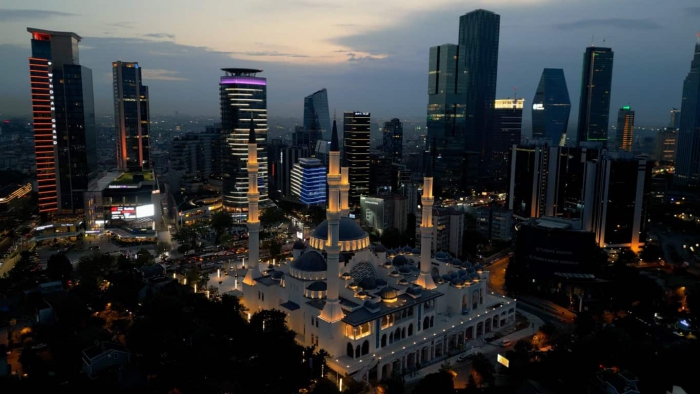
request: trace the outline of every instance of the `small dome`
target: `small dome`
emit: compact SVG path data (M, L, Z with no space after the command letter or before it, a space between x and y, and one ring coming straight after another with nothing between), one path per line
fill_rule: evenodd
M451 262L452 265L457 265L457 266L461 265L462 261L456 258L454 258Z
M294 242L293 249L296 250L304 250L306 247L304 243L300 240L298 240Z
M471 274L475 272L474 268L472 267L467 268L467 273Z
M390 261L386 261L388 262L385 262L384 267L388 269L392 267L392 265Z
M352 282L348 285L348 289L349 288L353 290L354 290L358 288L358 283L356 282Z
M483 266L480 264L476 264L474 267L475 270L480 271L478 270L483 270Z
M385 280L381 279L376 279L375 282L376 286L379 288L387 286L387 282Z
M407 280L404 278L403 278L398 281L399 286L400 285L407 286L409 284Z
M392 260L393 265L396 266L401 266L406 265L408 264L408 260L405 256L401 255L397 256Z
M327 271L327 263L324 257L319 253L314 251L310 251L301 255L300 257L293 261L291 267L296 270L308 272L312 272Z
M442 251L440 251L435 254L435 258L440 259L445 259L449 257L450 256L446 253Z
M362 299L369 297L369 293L365 291L361 291L357 293L357 297L361 298Z
M454 286L460 286L464 284L464 282L458 278L454 278L449 282Z
M403 274L407 274L411 272L411 268L407 266L403 266L399 267L399 273Z
M376 245L374 250L376 253L387 252L387 251L386 247L380 244L378 245Z
M450 281L452 279L451 275L447 274L443 274L441 278L446 281Z
M418 248L413 248L411 252L414 254L420 254L420 249Z
M395 277L399 275L399 272L395 270L393 271L391 271L389 275Z
M459 276L463 276L467 274L466 270L460 269L459 271L458 269L458 274Z
M322 281L316 281L307 286L306 289L310 291L326 291L327 289L327 283Z
M393 249L389 249L388 252L389 255L395 255L396 253L397 252Z
M464 269L471 268L472 266L472 264L470 262L466 261L464 263L463 261L461 265Z
M406 291L408 294L416 296L420 296L421 294L421 288L416 286L411 286L413 287L409 287Z
M470 276L473 279L478 279L476 280L480 279L480 276L476 273L471 273Z
M272 275L271 274L272 278L276 280L280 280L284 275L285 274L281 271L275 271Z
M459 278L460 280L465 281L471 281L470 277L465 273L464 275L460 275Z
M341 277L344 280L351 280L353 279L351 275L347 272L346 272L342 274Z
M390 287L384 287L379 293L380 297L385 301L394 301L398 298L398 294L396 290Z
M455 278L459 276L457 272L455 271L451 271L449 274L451 278Z
M377 286L375 280L372 278L363 278L359 283L359 287L360 287L364 290L372 290L376 289Z
M404 247L403 250L404 253L410 253L412 249L411 247L407 245L407 246Z

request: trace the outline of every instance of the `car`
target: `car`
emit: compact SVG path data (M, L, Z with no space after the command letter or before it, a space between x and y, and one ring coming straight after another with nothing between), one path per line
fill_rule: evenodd
M90 246L89 249L90 251L99 250L100 250L100 246Z
M509 340L501 340L499 343L500 346L502 347L506 347L510 346L512 342Z

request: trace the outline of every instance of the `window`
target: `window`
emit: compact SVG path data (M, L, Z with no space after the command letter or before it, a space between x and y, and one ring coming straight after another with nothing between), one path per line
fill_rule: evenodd
M365 340L362 345L362 354L363 356L369 353L369 344L368 340Z
M352 358L354 358L354 355L353 346L351 343L347 343L346 350L346 355Z
M381 338L381 346L382 348L386 346L387 344L387 338L386 334L383 334Z
M264 297L264 293L261 293L261 297L262 295L261 299L264 303L265 298Z
M413 334L413 324L410 324L408 328L408 336L412 336Z
M316 319L315 324L316 327L318 328L319 323L318 322L319 319Z
M426 329L430 327L430 321L429 317L426 316L424 319L423 324L423 329Z
M389 344L392 344L394 341L394 334L392 333L390 333L389 338Z
M315 320L313 316L311 318L311 325L314 326L314 320Z
M433 327L434 325L434 316L431 316L430 319L430 327Z

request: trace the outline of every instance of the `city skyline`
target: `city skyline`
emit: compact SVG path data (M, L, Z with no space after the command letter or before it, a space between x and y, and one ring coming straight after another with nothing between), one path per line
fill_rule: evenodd
M499 74L496 96L508 97L516 85L520 96L534 96L542 67L561 67L569 77L567 83L569 92L576 92L580 82L580 52L593 41L596 45L611 47L616 53L616 71L613 80L612 109L631 104L637 109L637 124L665 125L668 108L680 106L682 83L696 28L692 15L700 15L700 8L691 1L684 1L669 8L646 1L630 15L625 4L589 3L577 2L564 5L546 1L485 4L481 2L460 3L445 1L428 10L420 2L408 2L393 24L385 26L384 21L369 15L354 21L343 15L344 5L331 2L324 4L307 2L275 8L264 2L255 9L238 10L233 4L220 11L206 5L191 15L195 25L206 16L208 29L186 29L161 22L124 24L121 12L98 12L69 1L59 10L26 11L16 2L0 12L2 19L0 53L8 61L6 71L0 78L0 84L7 93L0 102L2 117L30 114L30 105L25 62L30 48L20 37L27 26L75 32L83 37L81 63L95 70L95 103L98 116L111 113L112 106L110 65L116 59L137 59L147 72L143 81L152 88L151 108L154 114L171 113L176 110L192 115L216 114L218 105L215 85L220 67L257 67L265 69L271 86L269 104L271 116L300 116L304 96L314 89L327 88L334 99L329 107L338 111L363 107L383 118L420 117L426 105L425 89L428 49L436 43L454 41L459 16L482 6L502 16L499 58ZM243 44L209 33L224 22L225 17L211 19L211 15L226 15L228 8L245 16L255 12L273 16L282 11L289 13L290 20L299 13L314 15L334 15L326 32L303 41L297 40L305 28L292 29L287 38L275 33L282 29L263 23L253 31L259 38ZM162 20L178 17L184 10L169 6ZM542 17L544 10L559 15L555 24ZM530 132L529 110L524 112L524 135ZM572 97L572 120L577 118L578 97ZM415 29L411 21L421 18L424 29ZM397 8L392 1L378 8ZM653 58L644 57L648 50L656 54ZM392 100L387 100L386 91L393 91ZM641 87L639 78L647 81Z

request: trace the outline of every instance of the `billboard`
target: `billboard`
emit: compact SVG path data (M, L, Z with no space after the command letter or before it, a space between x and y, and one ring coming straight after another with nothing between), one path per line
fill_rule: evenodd
M384 214L384 200L381 198L361 196L360 205L361 209L360 218L362 224L371 227L380 231L384 230L384 223L385 219Z
M588 265L591 261L596 248L595 244L594 233L590 232L565 229L557 229L528 224L522 224L516 232L516 246L515 255L516 263L523 264L530 271L532 276L540 277L553 275L558 272L565 273L586 273L589 269Z
M508 368L509 366L509 360L501 355L502 354L497 354L497 362L504 366Z
M111 216L111 220L120 219L136 219L136 207L130 207L114 206L110 208Z
M147 204L149 205L145 205L136 207L136 218L140 218L151 217L155 215L155 211L154 204Z

